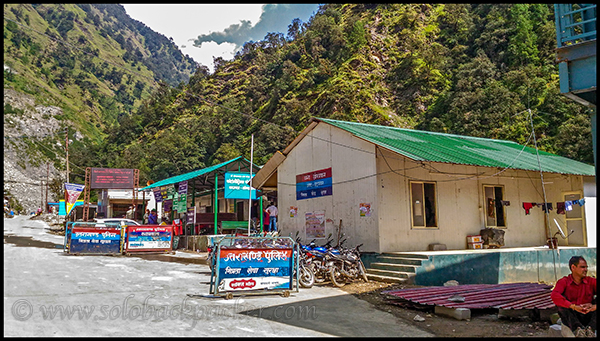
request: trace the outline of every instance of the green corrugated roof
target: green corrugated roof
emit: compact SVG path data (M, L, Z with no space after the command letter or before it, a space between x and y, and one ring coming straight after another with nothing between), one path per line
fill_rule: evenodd
M183 174L158 181L146 187L140 189L139 191L145 190L158 187L177 183L191 179L206 174L210 173L221 168L231 171L232 170L227 167L237 161L245 161L249 165L251 162L241 156L238 157L233 159L213 166L198 170ZM253 166L259 168L259 167L255 165Z
M538 161L535 148L526 147L511 141L490 139L431 132L351 122L319 118L315 120L324 122L349 132L360 138L390 150L414 160L491 167L495 167L539 171ZM595 176L594 166L539 150L539 155L542 171L554 173Z

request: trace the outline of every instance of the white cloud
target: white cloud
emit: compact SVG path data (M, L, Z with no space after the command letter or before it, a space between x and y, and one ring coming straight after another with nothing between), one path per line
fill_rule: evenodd
M237 23L241 20L248 20L252 22L257 22L262 12L262 4L194 4L174 4L170 5L162 4L122 4L130 17L143 23L155 31L171 38L184 54L187 54L196 61L212 69L213 56L229 60L233 59L233 53L235 45L228 43L221 44L207 43L201 49L193 46L191 39L197 38L199 34L208 33L223 30L232 24Z
M299 18L305 23L318 8L318 4L167 4L122 4L129 16L142 22L155 31L173 39L182 52L213 71L213 57L220 57L226 60L233 59L235 51L241 47L247 40L261 41L268 32L280 32L287 35L287 28L294 18Z

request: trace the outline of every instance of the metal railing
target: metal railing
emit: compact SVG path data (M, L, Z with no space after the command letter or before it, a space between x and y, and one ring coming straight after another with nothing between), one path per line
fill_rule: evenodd
M555 15L557 42L557 47L562 47L587 41L596 39L596 4L555 4Z

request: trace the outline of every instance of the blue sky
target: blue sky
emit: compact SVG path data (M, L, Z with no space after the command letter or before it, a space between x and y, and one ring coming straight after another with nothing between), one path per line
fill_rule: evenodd
M226 60L233 59L235 52L241 48L245 42L262 40L268 32L280 32L287 35L287 28L294 18L298 18L305 23L318 10L318 4L122 4L129 16L145 24L153 30L173 39L182 52L213 71L213 57L220 57Z

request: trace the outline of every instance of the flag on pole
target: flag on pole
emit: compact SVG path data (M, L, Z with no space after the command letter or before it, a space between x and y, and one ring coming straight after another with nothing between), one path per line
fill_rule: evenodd
M66 201L65 199L67 217L68 216L75 205L76 202L79 196L83 190L85 186L79 184L65 183L65 195Z

